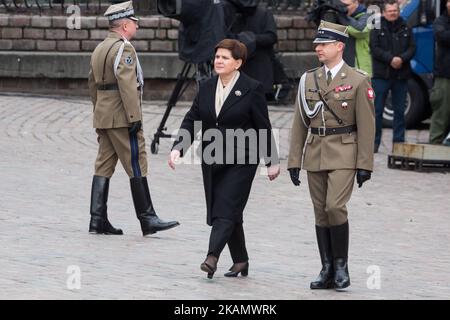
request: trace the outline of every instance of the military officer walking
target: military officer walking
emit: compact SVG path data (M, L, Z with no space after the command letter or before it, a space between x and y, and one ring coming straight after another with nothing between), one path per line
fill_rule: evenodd
M317 46L315 50L319 60L323 66L307 72L301 76L292 129L288 166L292 182L296 185L300 184L299 175L301 167L307 171L308 183L315 214L316 234L322 266L319 276L310 286L311 289L324 289L331 288L342 289L350 286L350 280L347 263L348 259L349 231L346 204L350 199L354 185L355 173L359 187L366 181L370 179L373 168L373 157L375 128L373 94L367 73L349 67L342 58L348 34L345 26L322 21L319 27L317 36L314 42Z
M177 226L178 221L166 222L159 219L153 207L146 178L147 172L147 163L144 137L142 127L142 92L144 83L142 70L135 49L129 41L135 34L138 27L131 0L123 3L111 5L104 14L109 19L110 31L106 39L97 46L91 57L91 67L89 75L89 91L94 106L93 125L97 132L99 147L95 165L95 173L92 184L90 212L91 216L89 232L101 234L123 234L122 230L114 228L108 220L107 215L107 203L110 178L113 174L119 159L130 178L131 190L136 213L144 236Z

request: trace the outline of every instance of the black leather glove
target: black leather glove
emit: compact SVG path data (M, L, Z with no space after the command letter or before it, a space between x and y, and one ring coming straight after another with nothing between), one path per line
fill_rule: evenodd
M299 186L301 182L300 183L299 176L300 172L300 168L290 168L288 169L292 183L296 186Z
M130 134L136 134L142 127L142 123L140 120L132 123L130 124L133 126L129 127L129 129L128 130Z
M362 169L357 169L357 179L358 187L361 188L364 182L371 179L371 171L366 170Z

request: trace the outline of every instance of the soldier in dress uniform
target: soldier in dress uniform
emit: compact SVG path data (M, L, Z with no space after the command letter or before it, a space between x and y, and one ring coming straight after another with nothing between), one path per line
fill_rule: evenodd
M114 228L108 220L107 215L107 203L110 178L113 174L119 159L130 178L131 190L136 213L144 236L180 225L177 221L165 222L159 219L153 207L146 178L147 172L147 163L144 137L142 127L142 96L144 81L142 70L135 49L129 41L135 34L138 27L131 0L111 5L104 14L109 19L110 31L106 39L97 46L92 55L89 77L89 89L94 108L93 125L97 132L99 147L95 165L95 174L93 178L91 193L90 220L89 232L101 234L123 234L122 230Z
M301 167L307 171L308 183L315 214L316 233L322 266L319 276L311 285L311 289L325 289L330 288L343 289L350 285L347 261L348 255L349 233L346 204L351 197L355 177L360 188L365 181L370 179L373 168L373 157L375 128L374 111L374 92L370 84L370 78L365 72L349 67L342 59L343 52L348 35L347 27L329 22L321 21L315 41L317 57L324 66L305 72L301 77L293 122L288 163L288 168L292 181L297 187L300 183L299 176Z

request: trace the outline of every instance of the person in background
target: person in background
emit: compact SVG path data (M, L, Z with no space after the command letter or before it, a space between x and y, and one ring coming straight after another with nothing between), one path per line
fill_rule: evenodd
M410 62L414 55L416 50L416 46L411 30L400 16L400 12L399 5L396 0L387 0L383 5L382 11L381 24L381 28L371 30L370 37L370 50L372 58L373 74L372 82L375 93L376 125L376 130L374 152L378 152L379 146L381 142L383 118L383 113L388 92L391 91L392 101L392 107L394 112L393 127L393 143L401 143L405 141L405 120L404 115L408 85L408 81L412 76L412 71L410 66Z
M372 74L372 65L369 46L370 34L370 30L367 23L368 21L369 15L365 6L357 1L359 0L340 0L347 9L347 15L340 14L338 17L339 24L348 26L349 39L346 44L344 52L344 60L349 66L358 68L364 71L370 75Z
M434 36L436 43L436 56L434 68L434 85L430 97L430 102L432 110L430 129L430 143L435 144L443 144L447 134L450 130L450 0L446 1L446 9L441 16L436 19L433 25Z
M225 19L227 22L227 38L236 39L242 42L246 45L248 52L247 62L243 66L241 71L257 81L261 82L264 88L266 97L273 96L274 73L273 60L275 59L274 46L277 42L277 27L272 12L258 5L259 0L228 0L224 1Z

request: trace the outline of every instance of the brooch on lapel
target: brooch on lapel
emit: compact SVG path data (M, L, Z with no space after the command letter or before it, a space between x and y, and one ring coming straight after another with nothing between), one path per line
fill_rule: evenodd
M235 95L239 97L240 95L241 97L242 93L240 90L236 90L235 93Z
M346 85L342 86L339 86L334 89L334 90L336 93L341 92L348 91L352 89L353 88L352 85Z

